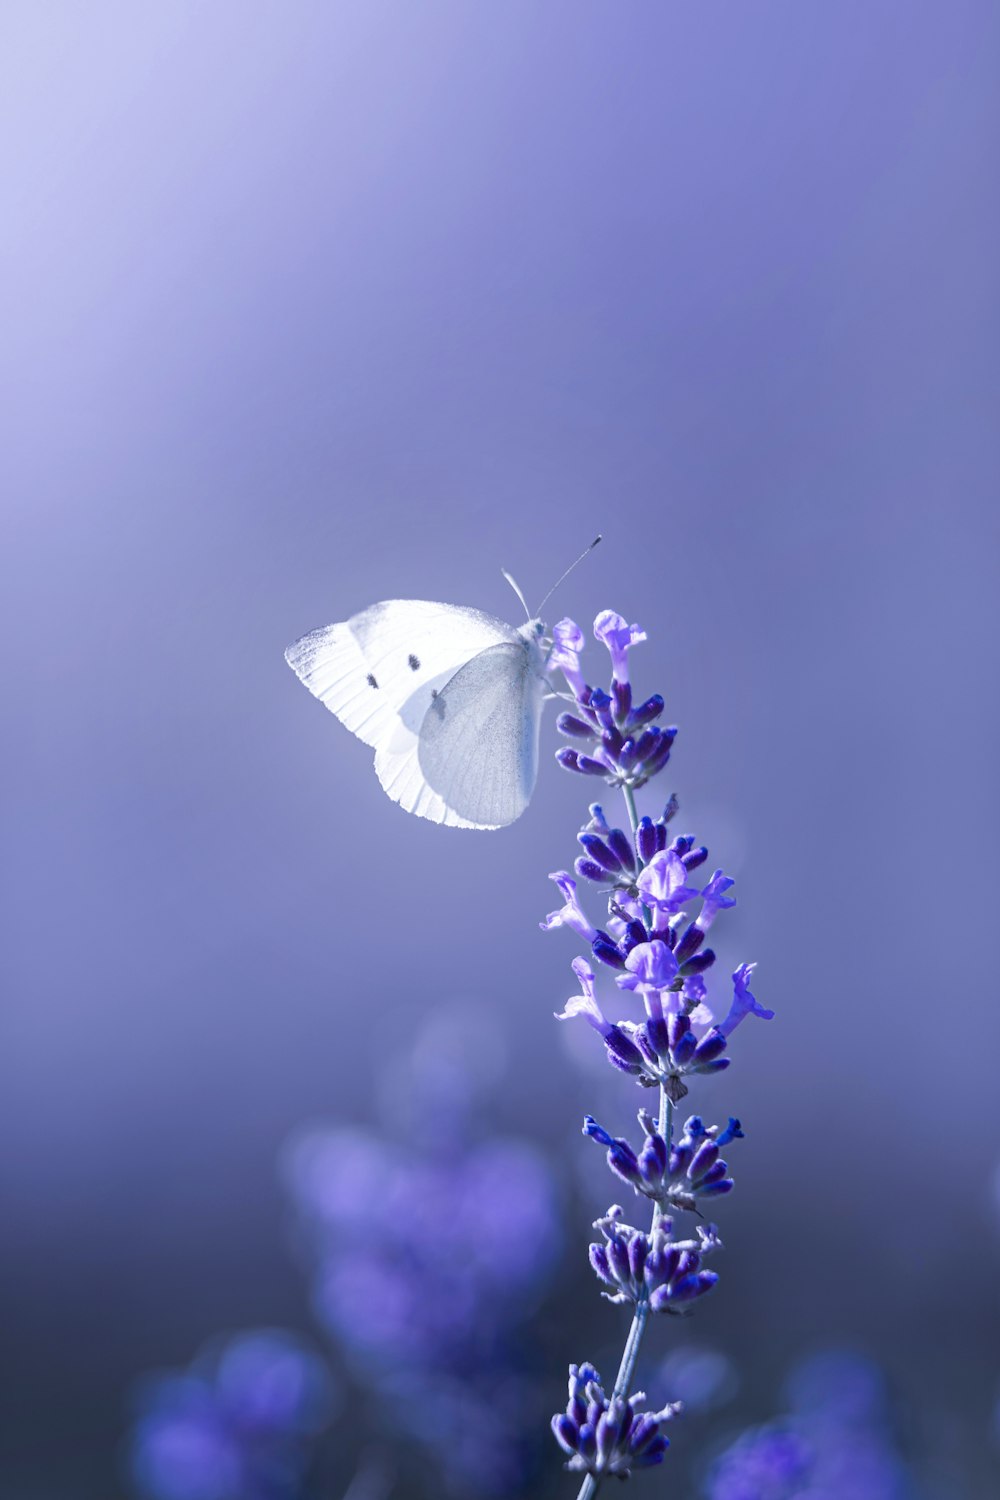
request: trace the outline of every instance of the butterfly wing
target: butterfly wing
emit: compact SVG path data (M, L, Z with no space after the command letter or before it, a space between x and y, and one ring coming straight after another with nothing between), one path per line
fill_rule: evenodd
M404 759L376 756L376 769L389 795L410 794L419 786L444 806L442 821L462 826L497 828L513 822L527 807L537 775L539 730L545 688L541 654L534 642L518 637L487 647L461 667L434 698L422 721L415 755L411 750Z
M488 646L518 637L506 623L476 609L430 602L393 600L374 604L346 621L308 633L285 651L286 660L309 690L367 745L380 746L401 722L417 734L434 690L440 690L463 662Z
M471 608L418 600L381 601L347 620L309 633L287 649L286 660L302 681L356 736L376 749L376 772L389 795L407 810L436 821L465 826L483 826L450 812L443 798L424 782L417 760L418 737L428 708L465 663L486 649L503 643L522 649L518 633L502 620Z

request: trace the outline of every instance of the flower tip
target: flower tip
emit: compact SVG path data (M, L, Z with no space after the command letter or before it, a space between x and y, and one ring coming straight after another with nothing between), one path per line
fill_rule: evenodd
M554 625L552 633L554 642L558 645L578 653L584 648L585 642L584 633L579 625L569 617L565 617Z
M595 1138L598 1142L610 1147L613 1139L609 1134L596 1120L593 1116L588 1114L585 1118L581 1132L586 1136Z

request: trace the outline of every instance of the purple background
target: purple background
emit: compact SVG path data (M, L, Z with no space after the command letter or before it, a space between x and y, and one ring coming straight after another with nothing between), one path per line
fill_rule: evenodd
M953 1472L952 1494L986 1494L989 1411L1000 1379L996 1293L997 1014L989 891L997 798L995 401L999 371L998 10L987 2L530 3L64 4L9 0L0 17L0 135L4 213L2 428L8 676L3 1164L14 1401L3 1489L23 1500L109 1500L128 1383L148 1365L183 1362L217 1328L305 1319L305 1290L286 1252L275 1152L302 1119L366 1117L381 1038L441 998L497 1011L517 1060L504 1122L552 1146L573 1177L588 1089L550 1014L569 991L569 942L537 931L590 789L545 761L530 813L499 835L441 830L401 814L379 792L367 752L309 698L281 661L288 640L383 597L437 597L520 618L497 567L510 567L533 602L598 529L606 542L557 594L550 617L618 607L651 632L634 661L639 688L662 690L681 733L667 783L681 794L681 818L741 880L721 957L759 959L759 994L779 1017L741 1032L738 1065L705 1096L704 1109L741 1114L748 1132L726 1218L725 1283L699 1330L730 1348L764 1390L787 1356L832 1334L860 1340L902 1381ZM635 1101L623 1082L606 1123L625 1129ZM594 1298L593 1325L609 1343L618 1326Z

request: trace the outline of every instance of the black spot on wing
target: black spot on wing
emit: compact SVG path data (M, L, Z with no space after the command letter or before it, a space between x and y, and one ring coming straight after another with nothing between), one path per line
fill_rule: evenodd
M415 672L419 670L420 666L419 658L411 652L408 657L408 664L411 670Z
M443 721L446 711L446 702L437 689L432 689L432 704L439 718Z
M371 688L376 689L378 688L378 684L374 674L370 673L366 677L367 682Z

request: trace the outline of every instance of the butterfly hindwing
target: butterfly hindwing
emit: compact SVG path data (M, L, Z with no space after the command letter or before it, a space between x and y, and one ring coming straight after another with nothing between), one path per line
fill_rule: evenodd
M451 815L477 827L500 827L514 821L528 805L537 774L539 729L545 685L539 670L541 656L531 642L520 638L490 646L465 663L434 698L421 725L417 755L420 771L427 787L441 798Z

